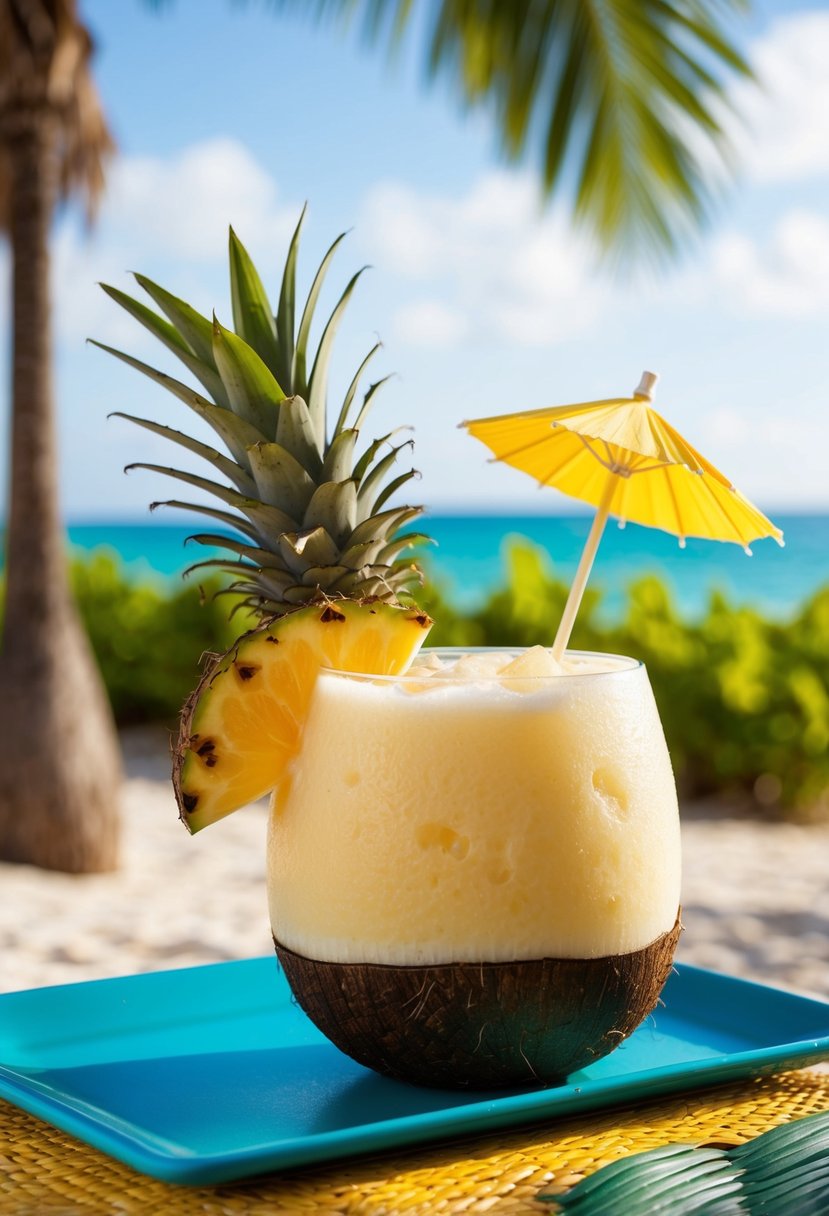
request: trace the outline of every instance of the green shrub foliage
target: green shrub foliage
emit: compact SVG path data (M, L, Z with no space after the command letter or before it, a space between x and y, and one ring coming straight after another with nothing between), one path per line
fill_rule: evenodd
M623 613L610 624L602 617L600 591L588 589L571 642L575 648L630 654L646 664L659 708L682 796L724 795L794 817L829 819L829 586L817 593L787 622L771 621L749 608L731 606L721 594L713 594L702 618L685 621L661 580L653 575L630 584ZM228 620L229 602L215 581L198 586L180 582L136 583L127 576L115 555L102 551L73 565L74 589L120 725L160 721L174 727L180 707L197 680L203 654L223 651L251 623L238 615ZM506 552L506 580L478 608L461 611L434 578L419 600L437 621L429 645L451 646L551 644L568 592L545 553L526 541L515 538Z
M215 580L201 586L176 582L139 583L129 580L115 554L101 550L87 560L72 563L72 580L76 599L95 652L119 725L158 721L173 725L180 709L198 677L202 655L225 651L245 625L237 619L229 622L227 598L214 598L220 584Z

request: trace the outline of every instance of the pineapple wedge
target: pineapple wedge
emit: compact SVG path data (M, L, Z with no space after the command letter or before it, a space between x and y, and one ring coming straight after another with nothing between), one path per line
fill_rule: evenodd
M392 675L404 672L425 639L433 622L420 610L376 601L329 600L302 608L264 624L241 637L227 653L214 659L184 708L174 763L173 782L182 820L192 834L279 786L300 746L302 729L318 672L324 667L372 675Z

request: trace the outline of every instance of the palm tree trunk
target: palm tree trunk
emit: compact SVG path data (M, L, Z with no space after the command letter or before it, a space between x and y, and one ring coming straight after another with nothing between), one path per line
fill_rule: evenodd
M120 756L111 712L91 650L72 603L58 503L56 422L53 400L49 236L57 195L57 125L47 106L30 105L7 117L7 148L11 171L10 233L13 269L12 471L7 533L5 618L0 646L0 858L78 873L113 869L117 862Z

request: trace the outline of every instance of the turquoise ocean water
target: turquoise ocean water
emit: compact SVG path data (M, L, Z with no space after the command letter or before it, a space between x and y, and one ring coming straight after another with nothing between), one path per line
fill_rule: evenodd
M620 530L612 521L604 535L590 582L604 593L603 610L608 618L616 614L623 603L626 584L647 573L657 573L668 582L684 615L691 617L703 611L712 589L724 590L735 603L747 603L783 620L819 587L829 583L829 515L774 515L774 520L785 532L786 546L782 549L771 539L755 543L750 558L736 545L690 540L682 551L675 537L631 524ZM427 552L431 572L463 607L479 602L504 576L503 552L512 537L525 536L548 552L557 573L566 580L572 575L590 525L590 516L494 516L436 515L428 517L424 526L438 543ZM175 579L188 564L210 555L201 546L183 543L190 532L205 527L202 521L189 526L98 522L69 526L69 538L76 551L86 552L103 547L119 554L132 578Z

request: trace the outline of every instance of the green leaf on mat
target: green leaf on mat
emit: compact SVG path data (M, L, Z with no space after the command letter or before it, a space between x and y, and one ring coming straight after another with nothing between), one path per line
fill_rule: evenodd
M539 1194L537 1200L555 1205L555 1210L577 1216L681 1216L768 1216L778 1213L788 1216L824 1216L829 1210L829 1111L775 1128L736 1148L725 1150L676 1144L630 1155L598 1170L563 1195Z

